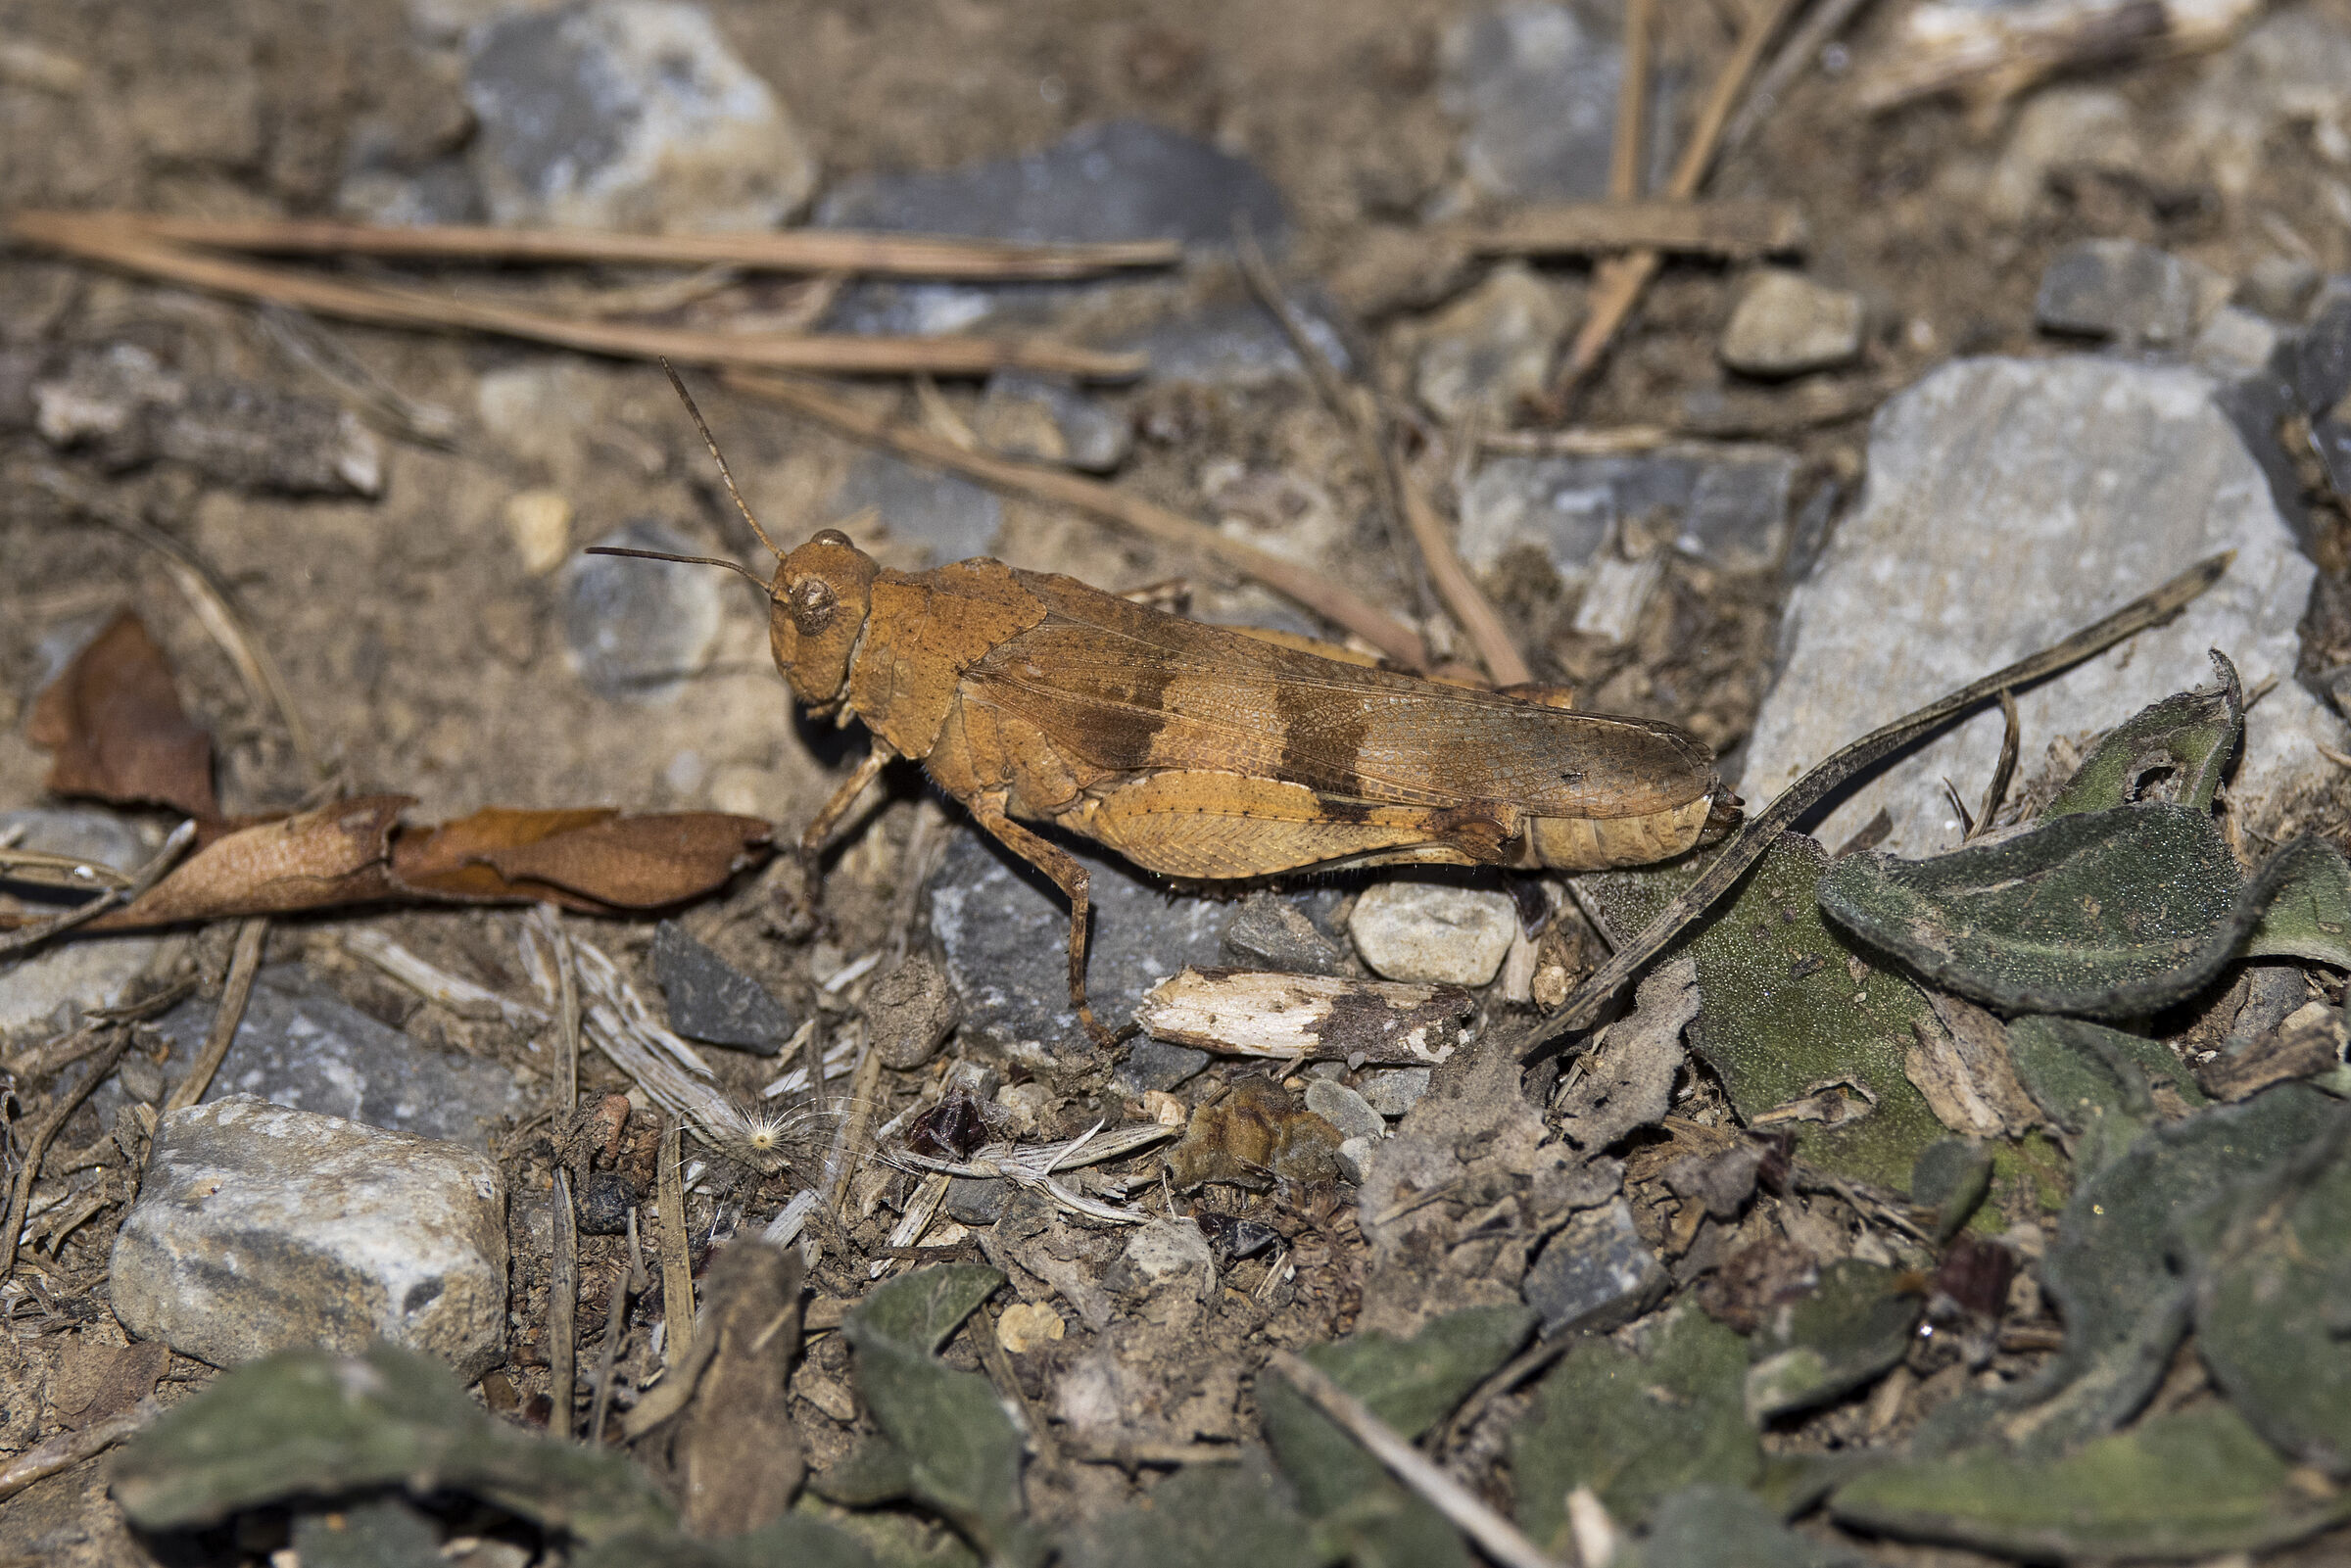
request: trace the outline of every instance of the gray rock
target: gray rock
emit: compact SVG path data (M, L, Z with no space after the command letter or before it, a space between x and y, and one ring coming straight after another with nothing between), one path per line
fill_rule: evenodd
M2317 747L2342 748L2341 728L2297 682L2297 631L2314 576L2242 436L2214 400L2215 382L2192 370L2080 356L2044 360L1970 359L1946 365L1883 406L1873 426L1866 490L1789 604L1781 670L1759 715L1740 787L1749 799L1767 799L1850 738L2057 640L2219 550L2237 551L2221 583L2162 627L2020 695L2027 781L2052 738L2098 734L2161 697L2209 678L2208 647L2230 654L2250 690L2274 676L2278 683L2252 716L2232 792L2235 808L2258 827L2275 804L2335 776ZM1918 857L1956 847L1960 833L1941 780L1977 793L1994 766L2003 723L1995 707L1906 757L1845 798L1814 830L1830 845L1844 841L1883 808L1893 820L1887 850Z
M1042 152L937 172L859 175L840 181L820 204L813 221L819 226L918 233L967 235L1034 243L1173 239L1189 246L1229 247L1237 220L1245 220L1262 245L1280 241L1289 225L1279 190L1254 166L1190 136L1137 119L1083 125Z
M110 1269L111 1305L128 1332L222 1367L297 1345L358 1353L376 1337L440 1357L469 1381L504 1358L506 1312L505 1195L496 1163L471 1150L239 1097L175 1113L161 1123L137 1200L120 1230Z
M1173 1287L1188 1286L1205 1298L1216 1277L1215 1256L1199 1223L1192 1218L1161 1218L1146 1223L1132 1230L1124 1251L1105 1273L1105 1282L1112 1290L1154 1292Z
M1213 305L1164 320L1115 345L1149 356L1149 378L1155 382L1253 388L1306 373L1279 321L1254 301ZM1299 289L1286 296L1292 313L1323 357L1346 374L1355 364L1331 308L1318 290Z
M2036 322L2049 332L2112 339L2124 347L2179 348L2188 343L2205 317L2227 297L2228 281L2204 266L2129 239L2095 239L2078 242L2063 249L2043 271L2036 301Z
M2270 144L2272 135L2290 125L2297 136L2316 135L2327 157L2339 164L2351 149L2345 146L2346 113L2351 111L2351 25L2320 6L2280 7L2245 31L2206 66L2201 82L2185 96L2177 117L2183 148L2203 163L2214 183L2231 199L2243 195L2256 183L2266 163L2277 156Z
M1991 216L2011 223L2031 215L2051 171L2084 167L2130 172L2139 169L2146 144L2135 125L2135 111L2128 99L2110 89L2061 85L2035 94L2019 112L2007 145L1984 191L1984 204Z
M1519 402L1544 391L1553 356L1573 314L1559 288L1537 277L1525 264L1513 262L1496 268L1485 281L1441 311L1420 330L1415 388L1421 403L1447 421L1459 422L1475 410L1490 418L1506 418Z
M1299 894L1280 894L1262 890L1249 895L1234 913L1221 935L1223 952L1238 965L1286 973L1330 975L1340 973L1346 958L1340 947L1307 912L1306 904L1317 900L1319 890Z
M909 1072L927 1064L962 1020L962 1003L936 959L928 951L916 948L874 980L864 998L862 1013L868 1045L888 1069Z
M2309 422L2312 449L2324 466L2337 497L2351 497L2351 289L2336 279L2320 299L2311 323L2295 349L2292 391Z
M1361 1138L1375 1140L1387 1135L1388 1129L1382 1116L1367 1102L1364 1096L1346 1085L1323 1077L1313 1077L1304 1092L1307 1109L1330 1122L1348 1139Z
M651 953L655 977L665 1000L670 1027L681 1035L712 1044L746 1049L762 1055L775 1055L795 1027L780 1002L750 976L732 967L672 920L657 924Z
M1066 380L1025 371L997 371L988 381L974 421L975 433L992 450L1013 457L1065 464L1085 472L1107 473L1123 463L1132 446L1132 428L1124 411L1080 391Z
M1378 883L1363 892L1349 920L1349 932L1363 961L1382 977L1398 981L1481 986L1493 979L1517 931L1515 902L1506 893L1426 882L1398 880Z
M486 1060L432 1051L323 991L297 965L273 965L262 971L235 1034L203 1104L243 1096L485 1151L493 1133L521 1100L506 1069ZM169 1050L163 1071L175 1081L202 1047L217 1005L192 997L157 1022ZM103 1118L113 1116L112 1084L92 1094Z
M994 492L962 478L912 464L887 453L873 452L861 456L838 489L831 506L832 516L840 520L871 509L893 536L925 544L935 566L993 552L1003 522L1002 503Z
M1002 1215L1010 1187L1009 1181L1001 1178L951 1177L943 1206L951 1218L967 1225L977 1226L994 1224Z
M1757 376L1783 377L1848 363L1859 356L1866 311L1859 294L1829 288L1788 269L1770 268L1760 271L1744 291L1726 326L1718 351L1724 363L1735 370Z
M84 1011L123 1002L131 985L148 972L160 945L156 937L134 936L83 937L52 943L13 962L0 962L0 1038L47 1028L62 1009ZM124 873L135 870L151 853L129 824L110 813L85 807L21 809L0 813L0 837L21 832L17 847L83 857ZM10 881L7 888L30 904L63 910L85 897Z
M770 88L732 52L700 7L658 0L589 0L560 10L504 16L470 36L466 98L480 124L470 154L493 218L503 224L650 230L754 230L777 226L806 203L817 178L813 155Z
M1521 1281L1521 1292L1528 1305L1542 1314L1546 1337L1572 1330L1602 1331L1629 1320L1653 1306L1671 1283L1670 1276L1637 1233L1629 1204L1619 1197L1601 1207L1575 1213L1549 1243Z
M1367 1105L1385 1118L1393 1119L1403 1117L1427 1094L1432 1077L1432 1069L1427 1068L1369 1068L1359 1074L1359 1091Z
M383 487L382 443L355 415L324 400L295 396L224 378L178 375L135 344L76 353L62 374L31 387L38 433L53 446L86 450L108 468L126 469L161 457L186 463L207 477L235 488L297 495L378 495Z
M2231 304L2212 311L2190 345L2189 358L2196 366L2225 381L2271 375L2289 340L2278 323L2251 310Z
M1450 28L1441 44L1440 102L1447 112L1467 121L1462 152L1464 168L1472 187L1489 196L1566 200L1598 199L1607 193L1622 61L1620 45L1599 33L1588 14L1558 4L1518 3Z
M1511 550L1532 547L1571 586L1585 584L1597 556L1622 520L1663 516L1673 521L1675 547L1717 566L1743 571L1767 569L1777 561L1786 543L1788 506L1798 463L1792 454L1769 447L1663 448L1652 453L1601 456L1499 457L1479 467L1463 499L1459 548L1472 569L1489 572Z
M708 661L716 646L722 619L723 575L707 567L585 554L565 566L562 581L562 625L569 661L584 683L600 697L653 702L671 700ZM640 519L596 542L600 545L688 554L705 553L661 522Z
M1092 1052L1069 999L1065 951L1069 907L1048 881L966 826L955 832L930 884L930 915L953 982L966 1001L963 1039L979 1037L1004 1048L1083 1054ZM1071 842L1065 846L1090 872L1093 908L1088 974L1091 1003L1098 1019L1115 1027L1128 1019L1143 993L1186 965L1217 965L1229 906L1210 898L1171 895L1165 885L1105 851Z
M490 214L473 166L458 157L436 160L412 171L381 167L355 167L338 185L334 204L339 214L352 220L387 225L475 224L484 222Z
M2278 321L2298 321L2321 282L2321 271L2308 260L2272 253L2256 259L2239 282L2234 297L2235 303Z
M1138 1097L1147 1091L1170 1091L1199 1073L1211 1059L1207 1052L1159 1040L1146 1034L1135 1038L1114 1074L1114 1084L1125 1094Z

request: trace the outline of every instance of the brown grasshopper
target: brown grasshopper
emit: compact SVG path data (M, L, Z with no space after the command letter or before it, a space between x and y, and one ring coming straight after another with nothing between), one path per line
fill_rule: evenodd
M738 508L780 560L770 584L725 560L770 594L772 655L810 714L864 721L871 750L807 827L798 847L812 892L823 843L890 759L911 757L991 835L1049 878L1070 902L1069 986L1081 1022L1099 1042L1119 1037L1095 1020L1084 987L1090 878L1080 862L1023 823L1046 824L1101 842L1142 868L1179 880L1222 881L1372 864L1461 864L1579 871L1668 860L1739 821L1738 801L1721 786L1706 745L1658 720L1571 711L1556 688L1492 690L1435 683L1159 612L1071 579L976 558L914 574L883 567L834 528L787 553L776 548L737 495Z

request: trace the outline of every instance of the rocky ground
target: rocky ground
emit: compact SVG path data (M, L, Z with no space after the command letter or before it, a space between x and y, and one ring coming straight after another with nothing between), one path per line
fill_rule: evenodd
M626 0L44 7L0 0L0 217L34 209L707 232L796 226L1065 242L1176 239L1181 263L1094 281L988 284L594 265L461 267L347 258L302 264L506 307L688 329L1037 337L1146 356L1137 377L870 378L840 396L959 447L1101 480L1343 585L1459 665L1478 659L1393 513L1391 479L1243 274L1235 228L1267 253L1300 335L1374 406L1537 679L1697 734L1753 811L1840 746L2230 550L2229 570L2176 618L1846 784L1590 1033L1543 1020L1687 880L1689 868L1576 878L1359 872L1230 893L1172 887L1092 847L1094 1006L1150 1030L1107 1052L1080 1030L1064 983L1065 904L903 763L844 826L812 902L787 845L862 755L861 736L791 712L757 595L724 573L581 555L595 543L764 561L657 367L485 335L341 324L86 265L26 243L1 250L0 913L16 928L147 864L178 822L381 846L393 882L311 883L276 908L0 950L1 1161L19 1232L0 1299L0 1560L33 1562L1469 1561L1476 1547L1317 1411L1281 1357L1298 1352L1559 1562L2330 1561L2351 1546L2342 972L2350 966L2351 6L2248 6L2206 34L2161 8L2005 4L2002 66L1932 91L1939 6L1799 4L1703 185L1709 202L1783 204L1790 231L1667 259L1593 376L1551 404L1559 355L1610 291L1607 256L1484 256L1462 238L1548 204L1608 197L1625 20L1607 3L824 7ZM747 503L787 546L829 524L901 569L989 554L1239 626L1348 635L1214 557L869 447L688 369ZM1182 970L1287 974L1284 991L1410 1011L1410 1028L1268 1055L1177 1016ZM1767 5L1657 6L1640 188L1661 192L1744 29ZM2044 71L2021 37L2053 13L2111 16L2092 54Z

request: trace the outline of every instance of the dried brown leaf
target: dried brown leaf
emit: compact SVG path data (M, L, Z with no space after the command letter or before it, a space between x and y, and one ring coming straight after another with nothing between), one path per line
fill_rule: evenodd
M625 816L609 809L529 811L492 807L433 829L402 831L393 840L391 876L397 886L424 897L475 902L549 901L591 913L661 908L707 891L764 855L772 830L761 820L711 812Z
M412 798L402 794L357 797L278 820L237 828L215 839L134 903L89 923L89 930L124 929L251 915L285 913L384 899L392 891L386 873L392 829Z
M161 803L210 823L220 815L212 778L212 735L189 720L180 704L169 666L137 615L124 609L98 635L40 695L26 730L27 738L54 753L46 787L56 794L92 796L118 802Z
M152 1394L171 1359L167 1346L153 1341L116 1347L85 1341L78 1337L61 1362L51 1392L51 1404L59 1422L70 1429L83 1428L128 1409Z

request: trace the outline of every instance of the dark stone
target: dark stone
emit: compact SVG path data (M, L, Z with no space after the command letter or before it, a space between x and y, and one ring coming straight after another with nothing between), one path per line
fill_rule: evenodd
M1730 451L1673 448L1628 455L1496 458L1481 466L1463 499L1461 547L1465 562L1478 571L1490 570L1511 549L1531 546L1545 556L1563 579L1579 582L1621 520L1643 520L1662 513L1674 522L1674 547L1730 570L1761 570L1778 562L1785 543L1790 497L1798 462L1793 454L1771 448L1751 447Z
M618 1170L592 1171L579 1187L576 1208L579 1229L587 1234L609 1235L626 1233L628 1212L642 1204L642 1194L636 1182Z
M954 1219L967 1225L992 1225L1002 1216L1011 1183L1001 1178L952 1177L944 1201L945 1212Z
M1302 898L1312 898L1314 894L1287 896L1262 890L1247 897L1223 930L1223 947L1236 964L1281 972L1329 975L1339 974L1346 958L1339 944L1319 927L1301 906Z
M491 1135L521 1098L508 1071L489 1061L430 1050L322 990L299 965L271 965L260 974L232 1042L202 1103L245 1093L280 1105L487 1151ZM184 1073L209 1031L217 1004L193 997L161 1018L157 1027L170 1048L163 1072L172 1082ZM122 1094L111 1081L92 1093L103 1125L110 1122Z
M1001 501L993 492L962 478L916 466L888 453L874 452L861 457L837 491L831 509L835 518L846 518L863 511L875 511L891 535L927 544L934 566L989 553L994 549L1003 520Z
M1607 195L1612 150L1614 116L1622 71L1622 46L1596 27L1589 12L1563 5L1524 4L1505 7L1452 28L1444 42L1442 107L1468 123L1462 154L1471 184L1493 195L1551 200L1591 200Z
M673 697L709 658L719 632L723 574L696 565L585 555L568 567L561 620L567 650L583 681L601 697L657 700ZM662 522L640 519L596 542L600 545L679 554L704 553Z
M780 1003L754 979L734 968L673 921L662 921L656 927L651 955L656 980L664 995L670 1027L683 1036L716 1045L745 1049L761 1055L776 1055L794 1030L792 1021Z
M1280 1232L1258 1221L1221 1213L1203 1212L1194 1216L1221 1262L1229 1263L1263 1253L1280 1240Z
M2305 412L2315 417L2324 416L2351 392L2351 288L2339 280L2327 292L2295 348L2292 376L2295 393Z
M1056 1052L1091 1052L1069 996L1066 949L1070 907L1041 875L971 828L958 827L930 883L930 918L945 956L950 980L966 1000L965 1040L978 1036L999 1046L1044 1045ZM1212 898L1172 896L1164 883L1093 844L1065 840L1064 847L1090 873L1093 909L1088 973L1091 1003L1098 1019L1114 1027L1128 1020L1145 992L1186 965L1218 965L1229 907Z
M2191 338L2199 319L2199 269L2166 252L2127 239L2094 239L2073 243L2058 254L2042 274L2035 307L2037 321L2045 331L2117 340L2126 346L2182 347Z
M1203 1069L1211 1057L1205 1051L1165 1042L1146 1034L1136 1038L1114 1073L1114 1082L1122 1092L1137 1096L1149 1091L1169 1091L1191 1078Z
M1160 322L1117 345L1148 356L1149 375L1154 382L1247 387L1304 375L1306 371L1279 321L1255 300L1210 305ZM1286 300L1309 341L1343 374L1350 372L1356 360L1337 322L1337 310L1318 289L1295 289Z
M1629 1206L1620 1197L1602 1207L1576 1213L1546 1247L1521 1281L1521 1295L1543 1317L1547 1337L1577 1328L1598 1331L1631 1320L1653 1305L1671 1283L1670 1276L1637 1233Z

